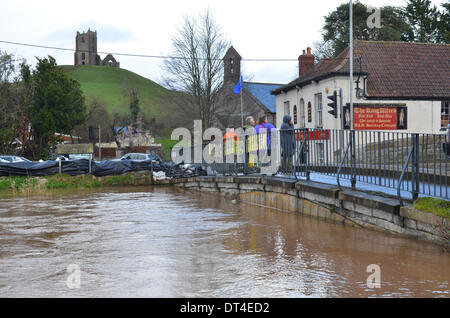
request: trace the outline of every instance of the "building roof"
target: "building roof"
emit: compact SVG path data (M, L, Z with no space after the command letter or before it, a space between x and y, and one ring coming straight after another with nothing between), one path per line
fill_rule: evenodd
M271 91L283 85L281 84L262 83L250 82L243 82L243 88L249 92L250 92L257 101L268 109L270 112L275 113L276 111L276 97L270 93Z
M354 47L354 75L367 75L366 92L367 98L386 99L443 99L450 98L450 45L442 44L375 41L362 41L356 40ZM272 94L278 95L283 91L291 90L297 86L301 87L326 78L341 75L349 76L349 49L348 47L335 59L326 59L321 61L309 72L289 83L273 90ZM361 57L361 68L358 61L357 57Z

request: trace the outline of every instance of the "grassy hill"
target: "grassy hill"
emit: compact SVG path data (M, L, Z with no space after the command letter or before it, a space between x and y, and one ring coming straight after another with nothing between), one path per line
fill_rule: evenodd
M95 97L103 101L111 115L114 109L121 110L128 110L129 104L129 100L123 93L130 88L135 88L139 91L141 111L145 112L150 111L151 115L159 122L164 121L170 114L170 108L164 102L164 95L170 92L153 81L125 69L100 66L78 66L62 65L61 68L71 77L79 81L88 102L90 98Z

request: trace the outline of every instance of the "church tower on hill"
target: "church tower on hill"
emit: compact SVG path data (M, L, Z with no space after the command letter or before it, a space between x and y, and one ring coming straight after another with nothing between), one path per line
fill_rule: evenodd
M114 57L110 54L107 55L103 61L97 53L97 31L91 31L89 28L88 31L83 33L77 32L76 39L76 51L74 54L74 66L85 65L94 65L101 66L99 65L114 67L120 67L120 63L116 61Z

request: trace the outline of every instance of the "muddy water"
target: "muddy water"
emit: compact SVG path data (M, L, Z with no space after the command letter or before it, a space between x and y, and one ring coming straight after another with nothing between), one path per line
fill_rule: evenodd
M73 192L26 198L0 199L0 297L304 297L449 297L450 255L440 247L376 232L243 204L234 204L220 197L168 188L141 188L104 189L100 192ZM369 264L377 264L380 269L380 289L367 285L367 279L373 272L366 271Z

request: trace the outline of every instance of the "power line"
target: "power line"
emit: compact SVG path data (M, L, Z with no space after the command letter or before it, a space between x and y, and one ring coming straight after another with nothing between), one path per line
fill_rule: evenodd
M94 52L90 51L82 50L78 50L78 52L103 54L110 54L118 56L138 57L147 58L170 59L191 60L192 58L181 57L177 56L148 55L141 54L121 53ZM0 43L30 47L49 49L65 51L77 52L77 50L73 49L58 47L41 45L24 43L8 41L0 40ZM242 61L253 62L298 62L298 59L242 59ZM208 60L205 58L194 58L200 60ZM212 60L222 61L222 59L217 58Z

